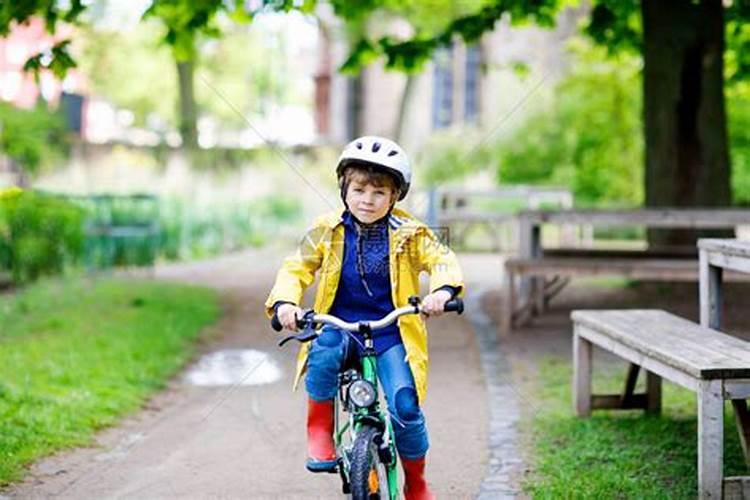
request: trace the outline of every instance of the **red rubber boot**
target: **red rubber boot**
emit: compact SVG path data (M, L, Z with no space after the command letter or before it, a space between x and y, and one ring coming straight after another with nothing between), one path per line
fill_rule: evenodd
M334 417L334 400L324 401L316 401L309 397L308 402L307 431L308 459L305 466L312 472L335 472L336 466L335 446L333 439Z
M425 457L414 460L401 459L402 464L405 475L404 493L406 500L434 500L435 496L430 490L424 477L425 465Z

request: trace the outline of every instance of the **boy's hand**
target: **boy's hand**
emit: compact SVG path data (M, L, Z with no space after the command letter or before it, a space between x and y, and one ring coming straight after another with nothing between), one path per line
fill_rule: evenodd
M443 314L445 303L449 301L452 297L451 293L445 290L439 290L424 297L422 301L422 313L426 316L439 316Z
M302 309L292 304L281 304L277 310L277 315L279 320L285 329L293 331L297 331L296 319L302 317L303 313Z

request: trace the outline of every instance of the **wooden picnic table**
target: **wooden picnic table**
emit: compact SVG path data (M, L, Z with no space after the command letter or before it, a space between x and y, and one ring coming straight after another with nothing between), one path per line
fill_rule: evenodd
M700 302L700 324L705 327L720 329L721 325L721 312L723 299L722 286L724 270L731 270L750 274L750 242L733 239L698 239L699 257L700 288L699 292Z
M700 325L704 327L720 330L722 325L722 314L724 270L729 270L750 274L750 242L733 239L698 239L700 276L699 291ZM750 389L731 401L734 408L736 424L739 432L741 445L746 458L750 466L750 412L748 408L746 398L750 397ZM746 477L747 487L742 491L750 495L750 477Z
M549 186L508 186L490 190L472 190L457 188L438 189L431 193L428 223L434 226L445 226L450 228L450 241L452 246L463 247L467 240L468 233L475 228L482 228L490 238L494 252L515 247L516 214L519 210L558 207L566 210L573 206L573 194L569 189Z
M542 226L549 224L561 226L578 225L594 227L639 227L669 229L733 229L741 225L750 225L750 210L726 208L653 208L626 210L597 210L523 211L518 216L519 255L506 261L507 289L504 326L500 329L507 332L512 329L515 318L522 317L522 312L527 320L542 312L549 297L558 292L570 277L589 275L620 275L633 278L672 280L695 280L698 276L698 267L694 257L677 251L671 256L653 254L653 249L632 252L628 255L604 252L597 253L587 249L578 249L562 256L559 251L546 251L543 247L541 235ZM545 292L545 277L566 278L549 287L550 293ZM514 280L516 274L520 277L517 293Z

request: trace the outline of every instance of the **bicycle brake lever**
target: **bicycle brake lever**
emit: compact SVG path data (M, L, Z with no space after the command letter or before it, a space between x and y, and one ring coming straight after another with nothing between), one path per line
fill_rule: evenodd
M278 346L281 347L283 347L287 342L295 339L296 337L296 335L292 335L287 337L278 342Z
M286 343L291 340L296 340L302 343L311 341L315 339L318 335L314 328L312 323L304 328L303 332L299 334L289 336L281 340L278 344L281 347Z

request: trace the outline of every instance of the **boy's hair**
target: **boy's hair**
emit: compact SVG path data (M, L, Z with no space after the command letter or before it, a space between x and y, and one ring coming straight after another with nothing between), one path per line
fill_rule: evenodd
M345 197L349 185L354 178L365 184L370 184L376 187L389 187L398 197L399 189L399 182L394 176L374 166L362 163L358 163L346 167L341 178L341 183L342 193Z

